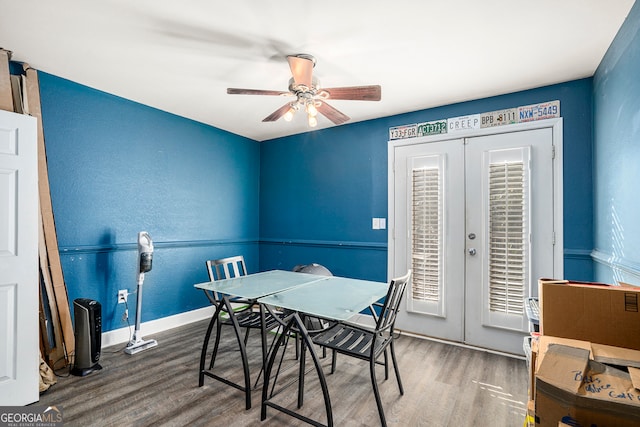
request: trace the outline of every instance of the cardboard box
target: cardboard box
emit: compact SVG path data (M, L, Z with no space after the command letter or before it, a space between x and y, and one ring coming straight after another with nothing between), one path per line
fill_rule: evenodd
M549 336L539 336L536 342L535 347L536 357L535 371L536 373L550 345L557 344L584 349L589 351L589 358L598 362L613 365L640 368L640 351L618 347L611 346L585 341Z
M530 358L529 371L528 395L529 399L533 400L535 395L535 373L537 366L538 353L539 341L540 337L538 335L532 339L531 344L531 354Z
M640 350L640 287L623 284L619 286L581 282L573 282L560 280L540 279L539 284L540 306L540 331L542 335L562 337L633 349Z
M539 348L538 364L535 383L535 414L536 426L546 427L551 426L555 427L563 423L573 426L603 427L610 426L640 426L640 384L634 382L636 374L640 374L640 370L629 368L633 374L590 359L592 352L588 349L549 342L543 355L542 344ZM640 352L635 352L635 356L639 358L634 362L640 362Z

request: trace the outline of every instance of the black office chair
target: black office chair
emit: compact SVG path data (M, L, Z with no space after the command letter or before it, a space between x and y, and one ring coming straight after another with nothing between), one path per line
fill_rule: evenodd
M208 371L204 370L204 349L202 356L199 386L203 385L205 375L209 376L245 392L246 396L246 408L250 409L251 405L250 386L248 362L246 355L246 349L241 345L241 356L245 373L245 385L243 386L233 383L211 372L213 370L220 342L222 326L233 326L232 315L240 328L245 328L244 345L246 346L251 329L262 329L261 311L254 309L257 305L255 301L238 298L229 298L232 313L227 305L223 304L223 295L212 291L204 290L207 297L214 306L220 311L216 322L216 337L209 365ZM246 265L243 256L235 256L226 258L206 261L207 270L211 281L215 281L247 275ZM276 319L268 311L265 315L265 330L269 331L280 325ZM264 366L266 351L266 338L263 334L262 338L263 352L263 363L256 382L257 385ZM211 328L211 324L206 339L208 343Z
M331 373L335 372L337 352L360 359L369 361L371 378L377 406L382 426L386 426L386 422L376 378L375 368L380 356L384 354L385 380L388 379L388 360L387 349L389 348L401 396L404 392L394 349L394 326L400 303L411 274L411 269L407 274L401 277L391 280L384 304L375 303L374 305L383 307L378 315L374 307L370 308L376 322L375 328L371 330L356 325L345 323L338 323L313 337L313 342L318 345L333 350Z

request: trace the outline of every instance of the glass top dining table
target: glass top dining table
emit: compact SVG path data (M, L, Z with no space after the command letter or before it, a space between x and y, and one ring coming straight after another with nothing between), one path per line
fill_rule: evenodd
M348 319L371 305L386 295L389 284L377 282L333 276L317 276L321 278L309 282L258 298L259 303L282 308L332 320L343 321Z
M261 416L261 420L265 420L267 406L281 411L314 425L324 425L270 401L267 392L278 350L283 344L290 328L297 330L302 342L298 384L298 408L302 407L305 369L305 355L307 348L315 366L324 399L328 427L333 425L333 420L329 393L320 362L313 348L313 344L301 317L312 316L334 321L344 321L366 309L387 295L389 284L380 282L334 276L326 276L279 270L271 270L233 278L196 284L196 288L223 294L225 302L230 297L238 297L258 301L262 311L264 307L276 307L294 312L288 316L267 363L267 355L263 348L264 377ZM205 355L209 331L201 354ZM201 371L203 371L204 358L201 356ZM248 377L248 371L245 366L245 376ZM263 327L262 335L267 334Z
M257 300L261 303L304 313L315 316L336 320L345 320L351 317L386 295L388 284L386 283L334 276L326 276L280 270L272 270L233 278L195 284L195 288L226 294L231 296Z
M324 276L280 270L271 270L257 273L209 282L199 283L194 285L196 288L248 299L255 299L288 289L294 287L299 286L322 279Z

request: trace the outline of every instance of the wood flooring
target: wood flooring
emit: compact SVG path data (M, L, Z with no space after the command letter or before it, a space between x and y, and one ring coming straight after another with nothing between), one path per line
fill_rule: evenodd
M122 345L104 349L99 363L104 368L85 377L69 376L58 370L58 382L42 395L37 405L55 405L62 408L65 426L303 426L309 425L269 407L266 420L260 421L261 386L253 390L251 410L245 410L244 393L206 376L204 386L198 387L199 356L208 322L200 321L145 338L158 340L158 346L134 355L124 354ZM464 427L468 426L519 427L524 423L527 399L527 368L524 360L448 344L402 335L395 342L405 394L401 397L392 368L388 380L384 381L384 368L380 366L377 374L388 426ZM334 426L380 426L367 363L339 355L336 374L329 375L330 357L322 359L333 409ZM237 382L242 382L241 363L231 328L224 328L219 359L216 363L216 371ZM278 384L278 402L296 411L297 386L281 387L296 371L294 346L289 345ZM312 372L307 375L302 412L324 423L326 419L319 383ZM260 370L261 356L259 333L255 332L249 338L248 351L254 383ZM313 363L308 358L307 367L312 369Z

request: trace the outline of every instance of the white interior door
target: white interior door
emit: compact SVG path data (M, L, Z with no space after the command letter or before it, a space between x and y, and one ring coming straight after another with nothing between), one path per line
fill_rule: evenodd
M559 139L558 131L550 126L534 128L519 126L517 131L499 133L486 131L484 135L453 139L433 140L415 144L399 144L389 150L394 169L390 174L390 275L397 275L409 268L413 270L412 282L405 295L405 305L397 320L397 328L410 332L516 354L522 353L522 336L529 331L523 304L525 298L537 295L537 278L542 277L561 277L561 252L554 246L555 232L562 214L553 209L557 199L557 171L554 167L554 138Z
M25 405L39 400L38 291L38 200L36 118L0 110L0 406Z

